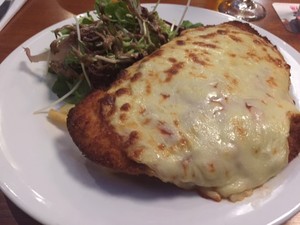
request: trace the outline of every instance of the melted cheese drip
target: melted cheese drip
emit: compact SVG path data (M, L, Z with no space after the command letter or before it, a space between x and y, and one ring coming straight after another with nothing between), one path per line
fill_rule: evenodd
M161 48L158 52L129 68L127 76L109 92L114 93L121 88L129 89L131 94L124 94L116 97L116 111L112 116L112 124L126 142L132 132L137 132L137 137L126 150L129 157L138 162L145 164L153 170L153 175L166 182L171 182L183 188L203 187L215 191L225 198L237 193L241 193L259 186L280 172L288 164L288 155L289 115L296 110L288 91L289 87L289 69L277 49L264 39L233 26L225 25L190 30ZM124 104L130 105L129 110L121 110Z

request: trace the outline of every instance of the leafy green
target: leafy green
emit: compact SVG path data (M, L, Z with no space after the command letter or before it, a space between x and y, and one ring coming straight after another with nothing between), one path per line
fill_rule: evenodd
M92 24L94 21L92 17L88 16L89 17L84 17L80 20L80 24L86 24L84 25Z
M53 93L54 93L60 98L67 94L78 81L78 79L74 80L76 79L67 78L64 76L57 76L57 78L54 84L51 89ZM86 81L84 79L79 86L76 90L76 91L71 94L66 100L67 103L76 104L80 102L89 92L90 94L90 88Z
M184 20L181 25L181 28L186 29L201 27L204 25L201 23L193 23L187 20Z

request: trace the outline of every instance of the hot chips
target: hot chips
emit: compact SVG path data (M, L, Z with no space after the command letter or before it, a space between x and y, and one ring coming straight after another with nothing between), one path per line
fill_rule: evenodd
M50 121L54 123L54 124L58 126L62 126L65 127L66 125L66 121L69 110L74 106L73 104L69 104L67 103L57 110L55 109L50 109L48 113L48 117Z

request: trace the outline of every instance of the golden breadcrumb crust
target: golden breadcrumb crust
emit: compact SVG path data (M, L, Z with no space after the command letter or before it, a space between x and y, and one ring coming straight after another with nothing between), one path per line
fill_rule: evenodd
M130 145L130 140L125 140L118 134L110 123L110 115L114 114L115 100L116 96L109 94L105 91L101 90L96 90L87 97L80 103L70 110L67 120L67 128L74 142L82 153L89 159L115 171L134 175L145 174L151 176L152 172L146 165L140 164L130 159L125 150L128 145ZM300 150L300 114L293 114L290 118L290 134L288 139L289 147L289 162L298 155ZM240 22L234 21L228 23L241 29L260 36L250 25ZM219 197L215 198L213 197L214 193L203 191L205 192L198 192L202 195L219 201ZM128 75L126 71L119 77L121 78ZM112 85L117 85L119 81L117 81ZM264 39L268 41L266 37ZM151 56L148 57L150 60Z

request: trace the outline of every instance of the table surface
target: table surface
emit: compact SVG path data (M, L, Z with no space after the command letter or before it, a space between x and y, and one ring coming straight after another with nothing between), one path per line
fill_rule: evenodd
M94 0L52 0L48 1L36 0L28 0L25 4L0 33L0 62L2 62L12 51L26 40L35 34L51 25L80 13L93 9L94 5ZM300 5L300 0L281 1L265 0L256 0L264 5L267 11L267 15L264 19L254 22L253 23L272 33L288 43L298 51L300 51L300 34L289 33L284 27L272 6L272 2L299 3ZM40 223L36 221L25 213L7 198L6 198L0 190L0 224L11 225L39 225ZM219 0L192 0L192 5L195 6L216 10ZM299 213L286 223L283 225L300 225L300 213ZM162 0L161 3L168 3L183 4L186 2L182 0L172 0L164 1ZM140 1L146 3L156 2L155 0L144 0Z

